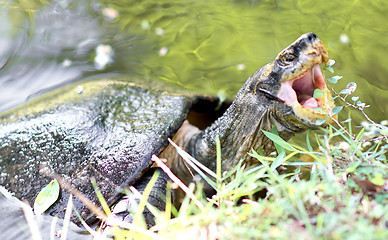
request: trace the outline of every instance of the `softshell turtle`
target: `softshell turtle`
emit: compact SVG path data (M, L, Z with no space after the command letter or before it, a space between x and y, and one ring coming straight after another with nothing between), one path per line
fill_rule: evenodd
M171 138L195 158L214 171L216 167L216 136L220 138L223 172L231 169L243 158L247 166L255 162L247 153L252 149L260 148L267 153L274 151L274 144L263 134L262 130L271 131L273 125L283 139L288 140L295 134L317 126L316 121L322 119L329 121L334 106L322 75L319 64L328 62L328 54L322 43L315 34L309 33L301 36L292 44L280 52L274 61L262 67L249 77L238 93L235 99L222 116L203 131L187 123L183 124L191 108L201 105L214 110L220 105L215 98L166 89L152 84L114 80L89 81L55 91L48 96L44 96L17 109L4 114L1 119L0 136L0 167L1 173L0 184L20 198L33 202L39 191L50 182L51 178L40 173L39 168L43 163L49 166L96 204L95 190L90 183L90 178L95 178L99 188L106 199L116 195L119 185L143 186L149 178L151 172L156 169L150 159L153 154L159 155L168 160L167 165L186 183L192 181L194 170L187 167L168 144L167 138ZM50 214L63 216L69 193L63 189L57 203L46 211ZM150 197L155 199L154 204L162 203L156 207L163 208L161 196L164 190L166 178L156 184ZM89 213L84 205L75 198L75 206L85 218ZM317 88L326 93L316 99L312 96Z

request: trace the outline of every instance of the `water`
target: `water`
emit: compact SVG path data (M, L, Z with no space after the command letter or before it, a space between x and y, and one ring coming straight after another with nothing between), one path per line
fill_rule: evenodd
M40 0L26 0L21 3L9 0L0 7L0 67L0 112L8 110L55 88L88 78L126 74L143 78L166 82L196 91L233 97L246 79L258 68L273 60L279 51L305 32L315 32L325 44L332 59L336 59L335 72L344 77L333 87L339 92L350 82L356 82L358 87L353 94L372 106L366 111L374 121L386 120L388 109L388 61L386 55L388 47L388 23L386 15L388 2L384 1L367 2L363 1L283 1L161 0L78 1L64 0L48 1ZM362 118L361 114L353 113L354 121L359 122Z

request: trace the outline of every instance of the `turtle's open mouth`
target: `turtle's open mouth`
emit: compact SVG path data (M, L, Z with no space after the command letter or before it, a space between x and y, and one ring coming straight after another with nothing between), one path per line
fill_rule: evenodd
M281 82L281 86L277 95L280 99L284 100L285 104L292 107L296 115L312 123L319 119L327 119L329 114L334 106L330 92L327 89L326 83L322 74L319 64L315 64L309 69L297 77L290 80ZM320 93L316 94L314 99L314 93L316 89L321 89Z
M326 84L319 66L317 63L313 67L294 79L282 82L281 87L278 94L278 97L284 100L287 105L293 106L297 102L301 105L308 108L313 108L322 107L321 99L317 98L314 98L314 93L315 89L319 89L323 91L326 87Z

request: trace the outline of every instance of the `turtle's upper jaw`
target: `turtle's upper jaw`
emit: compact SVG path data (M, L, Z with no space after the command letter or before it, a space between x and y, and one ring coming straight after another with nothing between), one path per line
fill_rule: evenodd
M280 64L283 58L289 58L288 54L292 53L296 57L293 61L285 62L290 64L283 66L284 72L277 96L284 101L284 103L292 108L295 115L302 120L313 125L319 119L324 119L331 123L330 115L334 106L331 95L327 88L323 75L320 68L320 64L328 62L328 54L321 41L317 38L315 34L309 33L302 36L278 55L277 60ZM316 89L320 89L317 94L314 99L314 93Z

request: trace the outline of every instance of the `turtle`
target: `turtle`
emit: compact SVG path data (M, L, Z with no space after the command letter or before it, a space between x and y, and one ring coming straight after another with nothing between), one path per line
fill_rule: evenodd
M195 171L186 165L168 141L170 139L211 170L216 171L216 135L219 139L221 146L222 171L232 170L241 160L247 167L257 163L248 153L253 149L261 149L266 155L274 151L274 143L264 135L263 130L270 131L275 128L281 138L287 141L296 134L312 128L317 128L331 122L334 105L319 65L329 62L328 53L320 39L313 33L306 33L280 52L273 61L260 68L247 79L232 102L222 102L216 97L195 93L147 80L124 76L115 78L84 81L58 89L11 111L2 114L0 122L0 184L13 193L17 198L33 202L40 190L51 181L51 177L43 174L40 169L42 165L50 168L86 196L95 204L99 204L90 178L94 178L98 188L111 207L116 203L114 213L123 220L128 220L128 198L122 196L123 187L133 186L142 192L155 171L160 173L147 201L163 211L166 185L169 179L151 160L152 154L167 159L166 165L186 184L192 182ZM70 192L66 189L62 189L59 199L45 213L63 217L65 208ZM91 223L95 218L82 201L75 197L73 206ZM209 124L193 126L196 116L208 115ZM326 93L314 99L314 92L317 88ZM155 223L152 214L145 217L150 225ZM73 222L78 222L76 216L72 216ZM198 122L205 122L204 118L200 118Z

